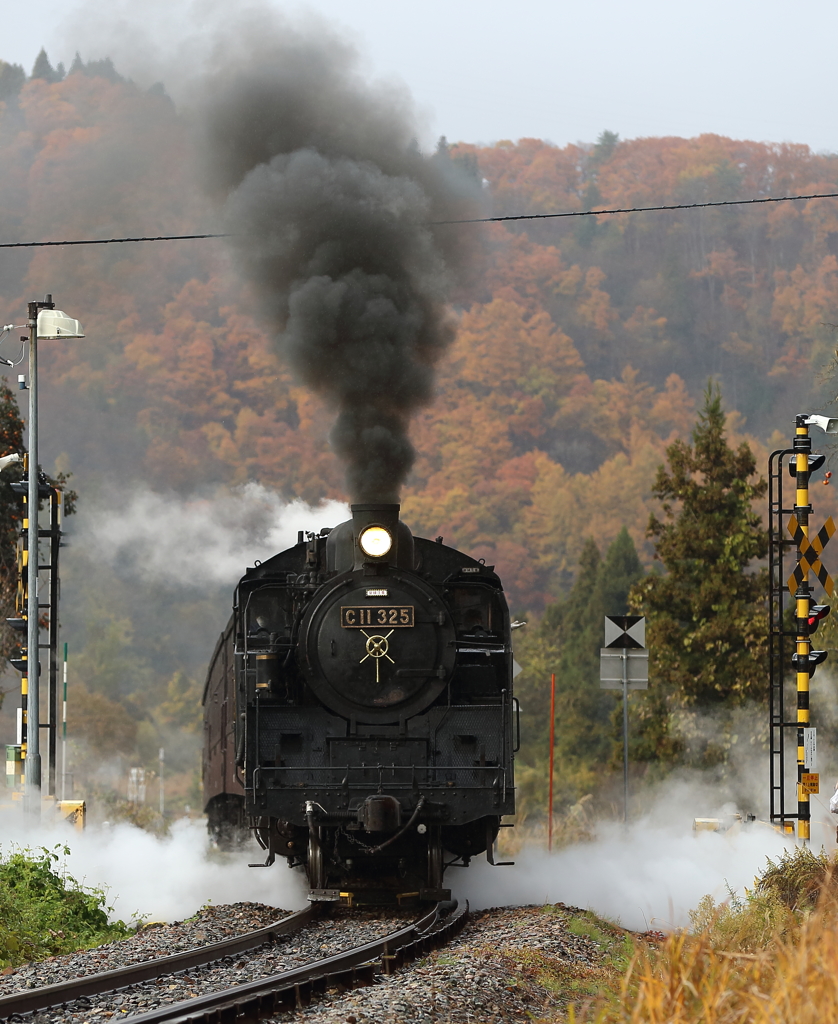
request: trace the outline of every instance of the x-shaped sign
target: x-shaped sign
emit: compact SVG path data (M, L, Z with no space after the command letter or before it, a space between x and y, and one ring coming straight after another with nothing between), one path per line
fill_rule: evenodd
M386 658L392 665L395 661L388 655L389 647L389 638L395 630L391 630L385 635L370 635L363 630L360 632L367 638L365 646L366 653L360 662L361 664L371 657L374 659L376 672L376 683L380 683L380 678L379 663L381 658Z
M829 596L833 596L834 582L820 560L820 556L836 529L832 516L828 518L811 542L805 535L795 516L788 520L787 528L799 550L800 556L794 571L788 581L788 589L793 595L804 580L811 569Z

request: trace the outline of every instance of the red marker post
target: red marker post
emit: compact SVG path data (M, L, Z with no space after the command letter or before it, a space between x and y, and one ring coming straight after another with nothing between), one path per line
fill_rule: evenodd
M549 775L548 814L548 851L552 850L553 814L553 791L554 769L554 745L555 723L555 674L551 674L551 697L550 720Z

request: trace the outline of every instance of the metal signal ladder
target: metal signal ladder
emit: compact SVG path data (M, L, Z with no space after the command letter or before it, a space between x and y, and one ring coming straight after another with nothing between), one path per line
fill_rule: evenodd
M794 604L786 585L786 574L784 570L785 550L796 545L784 528L784 517L794 514L793 508L783 508L783 473L787 466L786 457L796 455L795 449L790 448L772 452L769 459L769 579L770 589L769 630L769 687L770 743L770 821L778 825L783 833L787 831L786 821L798 818L797 812L785 812L785 734L787 729L797 730L798 722L785 722L785 667L789 662L786 646L786 638L795 639L796 633L785 626L790 601Z

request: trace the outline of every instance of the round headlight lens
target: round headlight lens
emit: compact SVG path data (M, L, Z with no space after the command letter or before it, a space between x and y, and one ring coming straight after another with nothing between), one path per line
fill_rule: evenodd
M381 527L377 526L372 526L367 528L360 534L359 543L362 550L365 554L371 557L382 557L388 553L392 545L392 538L388 531Z

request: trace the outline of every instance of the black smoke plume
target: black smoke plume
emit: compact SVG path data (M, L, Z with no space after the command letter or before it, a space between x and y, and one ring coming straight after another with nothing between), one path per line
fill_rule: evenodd
M370 85L359 76L357 56L348 45L321 30L308 33L273 23L251 37L245 57L217 70L207 83L204 104L206 151L211 187L223 201L227 228L233 235L239 268L254 290L263 315L278 331L278 350L300 381L325 398L338 413L330 441L347 466L347 485L353 501L395 501L416 457L408 435L410 417L433 398L434 366L452 338L453 328L445 303L463 255L459 229L432 227L432 222L475 212L475 190L446 157L425 158L417 148L410 102L398 89Z

